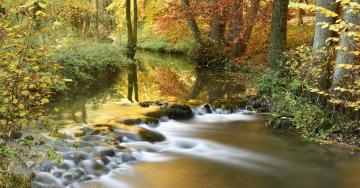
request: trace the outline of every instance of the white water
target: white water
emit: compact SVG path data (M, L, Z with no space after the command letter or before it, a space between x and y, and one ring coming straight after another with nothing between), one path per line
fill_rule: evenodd
M211 114L204 114L198 111L194 119L187 121L181 121L169 120L160 123L159 128L152 128L144 124L140 126L157 131L163 134L167 137L166 141L154 144L147 142L136 142L124 143L124 146L132 149L137 159L141 163L156 163L167 162L171 160L176 160L184 156L192 157L202 160L208 160L217 163L221 163L245 169L259 173L275 176L274 170L286 166L286 162L266 155L231 146L206 139L196 137L203 132L221 131L222 126L228 126L230 122L252 121L256 120L256 115L245 115L249 112L242 111L231 114L223 111L217 111ZM126 184L121 177L129 177L135 181L138 175L131 166L126 165L113 171L107 175L100 177L98 180L92 181L92 185L97 184L101 187L114 188L125 187L123 188L132 187L130 184ZM89 187L83 183L79 185L74 185L71 187Z

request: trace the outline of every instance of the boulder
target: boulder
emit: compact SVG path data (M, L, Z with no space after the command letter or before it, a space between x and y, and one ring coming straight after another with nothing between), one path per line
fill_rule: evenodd
M99 151L100 157L108 156L112 157L115 156L115 151L114 150L110 148L105 148L107 149L103 149Z
M37 173L34 179L34 184L32 184L32 187L61 187L59 180L56 177L49 173L44 172L40 172L38 173Z
M121 123L127 125L135 125L143 123L143 120L140 118L136 118L138 119L127 119L119 121L116 122Z
M142 139L142 140L147 141L152 143L157 142L161 142L166 140L166 137L160 133L155 131L153 131L146 129L143 128L139 130L139 134Z
M121 156L122 162L129 162L134 161L137 159L135 157L128 153L123 153Z
M190 106L186 105L179 105L175 104L166 109L168 117L171 119L178 120L185 120L190 119L194 117L194 115Z
M212 113L212 110L210 104L205 104L203 107L206 113Z

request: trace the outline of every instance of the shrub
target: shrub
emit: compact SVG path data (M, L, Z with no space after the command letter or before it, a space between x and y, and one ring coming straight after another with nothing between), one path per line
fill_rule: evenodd
M66 47L60 50L56 50L54 57L60 64L63 67L61 72L66 78L71 79L75 81L90 81L96 79L104 73L109 71L111 72L119 70L121 66L129 62L129 59L124 55L126 51L125 49L118 46L112 44L88 43L83 43L72 43Z
M331 52L322 52L317 56L313 56L310 47L302 46L298 48L290 51L285 54L284 58L280 63L279 70L275 72L268 71L263 77L258 84L258 91L265 97L269 99L273 102L271 111L275 113L269 120L267 124L273 127L283 127L293 129L301 132L304 137L308 138L333 139L337 139L346 134L349 139L356 137L356 134L346 127L354 122L343 115L340 116L338 112L328 106L323 104L319 101L319 97L330 95L325 91L317 90L317 95L313 95L314 88L319 88L322 84L323 74L327 71L326 67L331 58Z
M49 55L49 51L42 49L38 49L28 41L32 37L28 31L32 29L33 25L29 23L22 24L13 26L9 25L0 25L0 29L7 32L7 36L16 31L18 35L10 35L14 37L7 37L2 41L3 47L0 51L0 97L0 138L9 139L19 137L20 131L23 126L27 126L35 124L38 120L44 118L44 110L42 107L49 102L49 99L54 90L59 89L64 87L64 83L58 73L59 69L59 65L53 62L45 61Z

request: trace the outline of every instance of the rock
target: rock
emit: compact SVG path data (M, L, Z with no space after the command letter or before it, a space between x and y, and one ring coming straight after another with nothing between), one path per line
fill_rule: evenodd
M99 151L99 155L100 153L101 157L106 156L110 156L111 157L115 156L115 151L114 150L110 148L105 148L107 149L103 149Z
M92 143L84 141L77 141L79 142L75 142L77 143L79 148L92 147L96 146Z
M31 184L31 188L63 188L63 186L59 185L46 184L38 182L32 182Z
M73 179L73 174L71 172L67 172L63 174L63 178L68 181L71 182Z
M144 108L146 108L153 105L160 106L166 106L167 104L166 102L158 101L153 102L151 101L147 101L143 102L140 102L139 105L140 106Z
M125 147L120 145L116 145L115 147L120 150L128 149Z
M160 110L156 111L148 112L144 114L145 116L154 118L159 119L165 116L167 116L167 114L166 110Z
M78 180L81 181L89 181L95 178L93 177L95 176L87 175L82 177Z
M173 104L175 105L171 105L167 110L167 114L170 119L179 120L183 120L190 119L194 117L194 115L190 106L186 105L181 105Z
M80 129L83 133L84 135L88 135L92 133L92 132L95 130L90 127L92 126L86 125L82 126L81 125Z
M68 170L74 167L75 165L74 161L70 160L63 160L61 165L60 168L66 170Z
M73 151L75 152L71 152L64 155L64 159L72 160L73 161L77 164L81 162L81 161L86 159L89 158L89 154L85 152L81 151Z
M212 110L210 104L206 104L202 107L204 108L206 113L212 113Z
M56 177L58 177L58 178L62 176L64 171L62 170L56 170L51 173Z
M48 160L44 160L46 161L42 162L41 167L40 165L39 171L44 172L50 172L52 168L52 165L50 161Z
M89 134L94 135L99 135L101 132L101 130L97 129L96 129Z
M41 172L37 173L34 179L34 182L40 183L36 186L40 187L44 185L47 185L49 187L60 187L60 183L58 179L56 177L49 173L44 172Z
M110 160L107 158L109 157L103 156L99 159L104 163L102 164L106 165L110 163Z
M138 118L136 119L127 119L119 121L116 122L121 123L127 125L134 125L143 123L142 119Z
M102 136L96 135L87 135L81 138L83 141L91 142L98 141L103 141L107 139Z
M166 137L160 133L146 129L143 128L139 130L139 135L141 136L142 140L144 140L150 142L161 142L166 140Z
M123 153L121 156L122 162L128 162L136 160L137 159L133 156L127 153Z
M133 125L144 124L142 123L149 125L157 125L159 124L159 120L156 118L150 117L146 117L144 118L130 119L120 120L122 121L118 121L116 122L121 123L127 125Z
M139 105L140 107L145 108L149 107L152 103L153 102L140 102Z
M90 160L85 160L81 162L79 166L84 169L85 173L88 174L94 174L98 176L99 176L106 173L108 170L105 166L96 160L94 159Z
M155 105L160 106L160 107L162 106L166 106L169 104L167 102L159 101L155 101Z
M146 117L145 119L144 117L143 123L147 124L148 125L158 125L159 123L159 119L150 117Z
M78 179L85 174L84 170L81 168L75 168L77 169L72 169L71 171L73 175L74 180L75 179Z
M140 141L142 140L140 136L134 133L131 133L119 130L116 130L115 132L117 139L121 142L125 141L124 140L124 138L125 136L127 140L128 139L135 141Z

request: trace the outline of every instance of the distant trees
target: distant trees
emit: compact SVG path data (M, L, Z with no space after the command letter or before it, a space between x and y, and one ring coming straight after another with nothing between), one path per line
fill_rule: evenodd
M161 23L166 25L161 28L168 29L170 24L181 21L186 21L189 29L196 44L200 46L206 43L212 42L219 46L223 47L223 54L232 57L237 57L241 55L245 52L252 33L253 28L258 19L258 14L260 7L260 0L213 0L207 1L203 0L199 1L181 0L181 4L177 4L174 0L171 5L163 16L159 21ZM203 25L209 25L208 29ZM209 43L203 46L209 47ZM197 23L201 21L200 25Z

